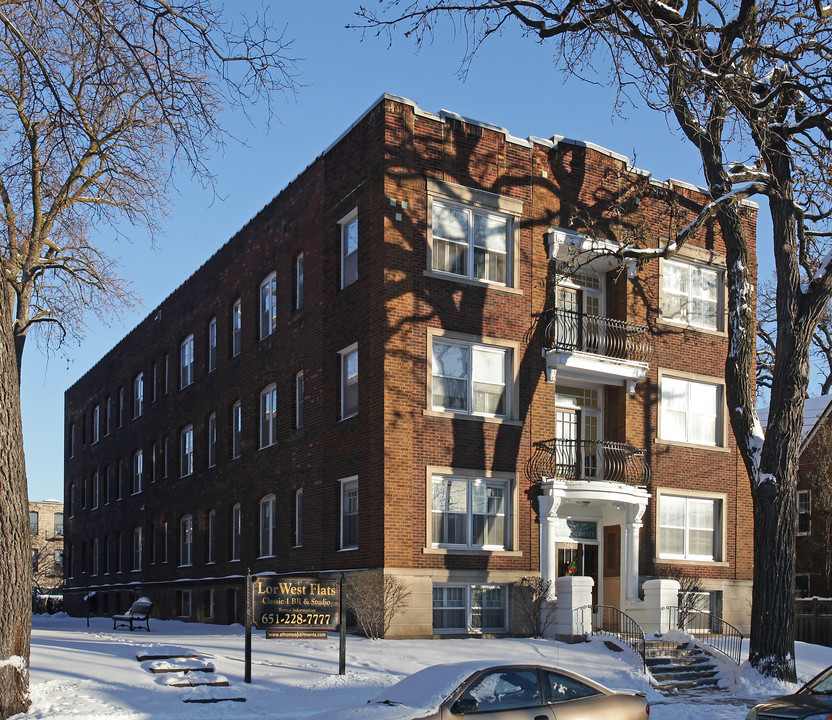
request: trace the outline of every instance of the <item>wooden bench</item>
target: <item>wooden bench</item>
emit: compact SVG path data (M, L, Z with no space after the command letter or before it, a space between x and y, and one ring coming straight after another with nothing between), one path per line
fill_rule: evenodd
M122 614L113 615L114 629L129 626L131 632L134 628L134 622L138 628L144 623L149 632L149 620L152 610L153 603L148 597L141 597L134 602L128 611Z

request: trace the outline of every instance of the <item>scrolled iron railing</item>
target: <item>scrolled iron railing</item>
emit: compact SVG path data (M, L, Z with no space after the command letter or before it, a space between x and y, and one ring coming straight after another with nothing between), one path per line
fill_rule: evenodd
M742 645L744 637L738 629L720 617L707 612L687 609L682 610L677 606L662 607L662 614L667 613L669 617L668 627L673 627L689 634L696 640L705 643L711 647L732 660L738 665L742 663Z
M573 440L556 438L535 443L532 459L532 472L535 477L562 478L570 480L583 480L620 483L635 486L643 486L649 482L650 470L646 460L646 451L627 444L608 441L588 440Z
M612 358L647 364L652 357L653 348L648 339L648 330L647 326L615 319L589 315L575 311L554 308L546 313L543 340L544 346L549 349L586 352Z
M646 640L644 632L636 620L616 607L604 605L589 605L576 608L573 613L580 614L578 622L584 627L589 623L591 627L591 634L598 635L604 634L613 636L632 647L641 659L643 668L646 672Z

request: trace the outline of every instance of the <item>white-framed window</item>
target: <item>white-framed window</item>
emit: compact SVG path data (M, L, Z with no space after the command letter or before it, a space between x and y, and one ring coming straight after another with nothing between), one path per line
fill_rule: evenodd
M294 392L294 425L295 429L299 429L303 427L304 417L304 372L300 371L295 375Z
M237 400L232 409L232 458L236 458L240 457L241 453L242 427L242 415L241 402Z
M192 566L193 525L193 517L189 514L183 517L180 521L180 566Z
M797 535L809 535L811 531L811 490L799 490L797 493Z
M663 374L660 378L660 437L664 440L709 446L721 446L723 442L722 424L723 388L721 384L705 382L684 378L673 377Z
M194 379L194 339L193 335L188 335L182 342L180 346L180 389L184 389L193 383Z
M431 534L432 546L471 549L505 550L510 547L511 483L506 479L466 477L453 475L437 474L432 476Z
M133 531L132 571L140 571L142 568L142 526L136 526Z
M276 384L273 383L262 390L260 396L260 449L274 445L276 441L277 431L277 418L276 413L277 393Z
M240 560L241 544L241 517L242 519L241 505L238 503L232 507L231 530L231 560Z
M215 316L208 322L207 335L208 356L207 358L208 372L211 372L215 370L217 366L217 320Z
M242 328L241 299L238 298L232 305L231 316L231 341L232 357L240 354L242 347Z
M699 561L720 561L721 557L723 499L714 497L692 496L662 492L659 496L659 557L663 559L675 559Z
M357 278L358 266L357 262L358 238L358 208L354 209L339 221L341 240L341 287L344 288L353 283Z
M461 633L501 632L507 630L507 587L502 585L473 585L433 584L433 629L435 633Z
M141 372L135 376L133 383L133 419L137 418L141 416L143 411L144 383L143 385L143 373Z
M180 441L180 476L185 477L193 474L194 464L194 448L193 425L188 425L181 430Z
M359 491L357 475L340 481L341 485L341 549L354 549L358 547Z
M136 451L133 456L132 492L132 494L136 494L142 492L143 480L143 452L141 449Z
M93 409L92 420L92 444L95 444L99 442L100 424L100 407L97 403Z
M99 507L100 491L100 478L99 471L97 470L93 472L92 481L92 509L95 509Z
M295 491L295 526L294 530L295 540L295 547L302 547L303 543L303 487Z
M274 537L276 525L275 512L275 508L276 500L274 495L270 494L263 498L259 503L260 513L260 557L274 557Z
M277 316L276 301L276 273L272 272L261 284L259 293L260 301L260 340L264 339L273 333L276 327Z
M208 514L207 541L207 562L212 564L216 562L216 511L212 509Z
M303 305L304 283L304 252L297 253L295 260L295 271L294 294L294 300L293 305L294 309L301 309Z
M434 200L432 204L432 267L434 271L471 279L504 285L510 284L510 252L512 245L512 221L510 216L486 210L444 201Z
M723 270L708 266L674 259L662 261L662 316L666 319L714 330L720 330L720 299L722 294Z
M358 415L358 347L357 343L340 351L341 377L341 420Z
M216 465L217 437L217 422L216 413L210 413L208 420L208 428L207 439L208 445L207 449L208 467L213 467Z
M431 371L432 375L431 405L433 410L456 413L492 417L508 417L510 404L509 391L510 386L512 354L509 348L453 340L439 336L433 338Z

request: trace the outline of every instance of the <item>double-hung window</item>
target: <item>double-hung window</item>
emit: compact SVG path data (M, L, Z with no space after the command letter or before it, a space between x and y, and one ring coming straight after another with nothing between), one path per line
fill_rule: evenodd
M213 318L209 321L207 333L208 355L207 359L208 363L208 372L211 372L216 369L217 365L217 318Z
M187 387L193 383L194 379L194 339L193 335L189 335L181 344L180 349L180 389Z
M720 561L722 501L718 498L685 496L663 493L659 497L659 557L665 559L679 559L699 561Z
M143 373L140 372L135 376L133 384L133 419L137 418L141 416L143 411L143 398L144 394Z
M357 278L358 266L357 262L358 238L358 220L357 207L339 222L341 238L341 287L344 288L353 283Z
M354 344L340 352L341 368L341 420L357 415L358 411L358 345Z
M239 560L241 548L241 505L238 503L232 507L231 538L231 560Z
M510 486L509 480L458 477L450 475L434 475L432 479L432 517L431 538L433 547L445 547L471 549L504 550L509 548Z
M269 557L274 556L274 534L276 526L275 511L275 497L273 494L265 497L260 501L260 557Z
M461 632L472 633L505 631L507 624L507 602L505 586L464 585L433 585L433 628L435 632Z
M294 394L295 399L294 414L294 425L295 429L299 429L303 427L304 417L304 372L300 371L295 375Z
M353 477L341 480L341 549L353 549L358 547L358 522L359 498L358 477Z
M190 514L183 517L180 522L180 566L192 566L193 527L193 520Z
M722 419L723 390L721 384L701 382L688 379L671 377L663 375L660 380L660 437L664 440L711 446L722 446Z
M207 549L207 563L216 563L216 510L211 510L208 515L208 533L207 538L208 542Z
M668 319L714 330L720 329L720 302L722 271L708 266L674 260L665 260L662 264L662 316Z
M432 342L432 408L438 411L494 417L507 417L509 404L508 392L510 373L511 352L506 348L472 343L453 341L437 337Z
M293 308L296 310L301 309L303 305L304 285L304 253L300 252L296 257L295 262L295 268Z
M507 216L476 208L434 200L432 204L432 270L471 279L504 285L509 284L509 253L511 246L511 219Z
M194 464L194 446L193 425L188 425L181 431L180 454L181 461L180 466L180 476L185 477L193 474Z
M810 534L811 526L811 492L808 490L802 490L797 492L797 535L806 535Z
M272 273L260 284L260 339L264 339L275 331L277 318L276 307L276 273Z
M232 411L232 458L236 458L240 457L241 453L242 427L242 417L241 402L237 401L234 405Z
M133 536L132 571L138 571L142 569L142 527L140 526L134 527Z
M208 460L208 467L212 467L216 465L217 433L217 422L216 413L211 413L208 419L208 446L207 450Z
M276 423L277 419L276 412L277 393L276 384L271 384L264 389L260 395L260 447L264 448L275 444L276 440Z
M92 420L92 444L95 444L99 442L100 426L100 406L96 405L93 409Z
M231 314L231 325L232 357L240 354L242 346L242 332L241 299L238 298L233 304Z
M99 507L100 493L100 474L98 470L93 473L92 480L92 509L95 509Z
M136 494L142 492L143 470L143 450L137 450L133 456L133 467L132 490L132 494Z

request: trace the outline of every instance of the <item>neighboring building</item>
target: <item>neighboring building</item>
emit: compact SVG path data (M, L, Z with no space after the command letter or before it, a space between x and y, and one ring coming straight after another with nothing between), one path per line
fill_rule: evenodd
M58 500L48 499L40 502L29 501L29 518L32 552L33 580L34 588L38 593L61 588L63 578L64 522L63 503Z
M504 129L448 113L429 114L404 98L385 95L251 221L66 392L67 589L70 611L83 612L82 595L97 590L99 613L123 609L135 591L151 596L159 615L217 622L242 621L245 571L329 575L372 567L401 578L411 590L407 609L394 620L390 635L421 637L514 632L511 584L524 576L592 575L596 600L625 609L638 606L641 580L681 572L701 578L713 611L747 629L752 567L752 509L747 478L727 422L723 368L727 352L725 250L717 224L709 221L673 259L623 267L608 253L624 242L653 246L692 218L708 198L693 185L656 182L617 153L577 141L514 138ZM753 258L756 205L743 208ZM591 223L592 237L577 231Z

